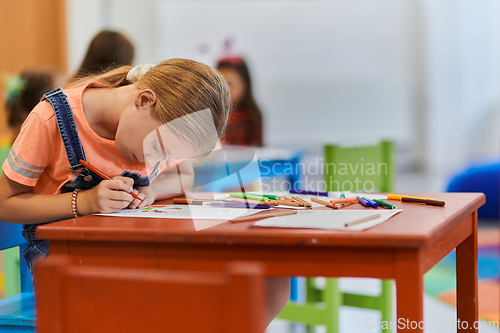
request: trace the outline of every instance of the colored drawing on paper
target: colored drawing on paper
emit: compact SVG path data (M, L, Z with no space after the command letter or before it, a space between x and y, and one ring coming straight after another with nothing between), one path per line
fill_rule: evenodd
M97 214L99 215L123 217L138 217L161 218L188 219L215 219L228 220L247 214L249 210L245 209L225 208L209 207L205 206L171 205L154 205L139 209L125 209L114 213L106 214ZM255 209L254 212L258 212Z

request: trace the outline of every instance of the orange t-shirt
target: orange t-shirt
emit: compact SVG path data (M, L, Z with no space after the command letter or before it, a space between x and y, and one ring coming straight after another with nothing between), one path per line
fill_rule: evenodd
M51 194L61 193L61 188L65 183L74 179L56 121L56 116L50 103L45 99L33 109L22 126L21 131L14 144L7 159L3 165L3 171L8 178L23 185L32 187L32 193ZM90 126L85 116L82 101L83 92L91 83L84 86L63 91L66 95L73 112L79 135L87 160L106 174L112 177L120 174L126 170L139 173L144 177L147 173L146 163L134 161L127 157L120 154L116 148L114 141L100 137Z

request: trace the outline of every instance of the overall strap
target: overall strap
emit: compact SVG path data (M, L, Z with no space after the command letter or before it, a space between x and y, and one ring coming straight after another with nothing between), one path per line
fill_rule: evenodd
M86 160L85 153L80 141L77 128L72 110L66 97L61 88L56 89L43 95L42 101L46 99L49 101L53 108L56 116L57 123L61 137L65 147L71 170L75 171L82 168L82 166L79 162L80 159Z

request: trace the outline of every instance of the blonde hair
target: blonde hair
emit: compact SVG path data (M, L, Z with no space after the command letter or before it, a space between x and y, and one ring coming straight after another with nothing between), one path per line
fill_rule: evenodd
M65 88L78 87L90 81L95 81L109 88L124 86L136 83L139 90L150 89L155 93L157 99L153 109L153 116L162 122L166 123L182 117L182 121L176 121L176 127L177 133L206 152L212 149L216 144L209 134L206 118L202 120L190 115L198 111L209 109L218 137L222 134L226 125L230 104L230 98L229 89L224 79L218 72L207 65L196 61L185 59L169 59L153 67L139 79L133 82L126 79L127 74L132 66L123 66L100 75L90 76L71 83Z

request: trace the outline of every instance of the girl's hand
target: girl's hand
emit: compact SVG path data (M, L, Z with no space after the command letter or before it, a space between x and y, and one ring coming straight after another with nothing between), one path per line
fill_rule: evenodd
M156 198L156 193L151 189L151 185L146 187L139 187L139 190L134 189L134 193L138 195L142 200L142 202L136 199L135 199L130 203L129 208L133 209L138 208L142 208L147 206L153 204Z
M111 213L126 208L135 199L127 192L132 192L134 182L132 178L118 176L110 180L104 180L92 189L84 191L78 194L77 201L77 205L78 211L81 215L85 215L97 213Z

